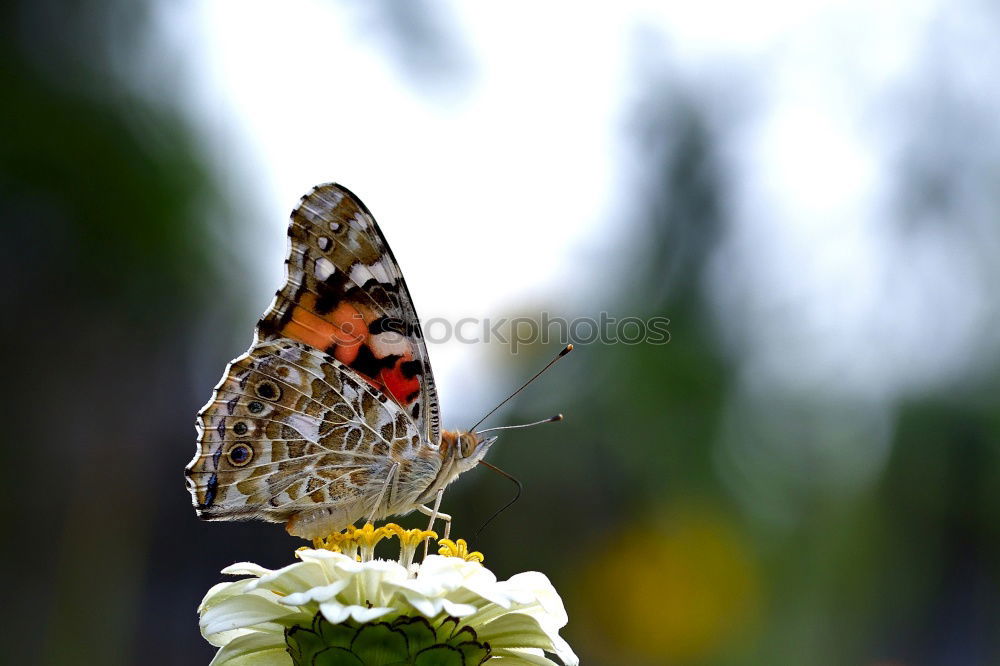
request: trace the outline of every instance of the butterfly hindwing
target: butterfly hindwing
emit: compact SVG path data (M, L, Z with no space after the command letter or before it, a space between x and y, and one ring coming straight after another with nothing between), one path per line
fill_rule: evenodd
M260 518L282 522L313 511L324 511L324 528L349 525L371 511L395 461L426 459L425 479L412 479L405 487L424 487L432 481L437 469L411 419L395 403L334 358L303 343L286 339L257 343L246 354L231 363L211 399L198 415L199 452L186 471L199 514L208 519ZM385 497L385 510L414 503L416 497Z
M336 184L319 185L304 197L292 215L289 231L290 245L286 281L257 327L257 342L286 338L300 341L337 359L398 405L414 423L418 432L434 447L440 439L438 399L419 321L398 265L369 211L350 191Z

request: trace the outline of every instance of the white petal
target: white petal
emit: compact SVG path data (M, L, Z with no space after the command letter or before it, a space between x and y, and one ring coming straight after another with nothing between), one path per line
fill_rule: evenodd
M408 580L408 574L405 568L396 562L392 562L381 560L373 560L365 563L362 571L358 572L355 578L360 588L358 592L358 602L369 602L380 605L388 602L393 593L392 583L404 582Z
M364 570L364 563L358 561L338 553L331 553L328 555L340 557L328 557L326 562L322 565L327 569L332 571L334 575L351 574L355 574Z
M256 632L236 638L220 649L210 663L210 666L289 666L293 663L286 650L283 633L262 633Z
M273 590L285 595L325 585L330 582L322 566L314 562L299 562L287 566L263 576L250 585L248 589L264 589Z
M434 599L415 594L404 594L404 597L408 603L422 615L428 618L433 618L441 612L443 604L441 599Z
M240 562L228 566L221 570L221 573L231 575L249 575L257 577L269 574L273 571L251 562Z
M227 599L211 607L202 614L199 624L203 635L209 642L213 642L213 636L221 633L244 628L297 614L285 607L256 595L250 594L246 594Z
M330 569L342 563L346 563L361 564L341 553L337 553L323 549L308 549L296 552L296 556L303 562L312 562L320 565L326 569Z
M439 598L461 588L462 578L453 572L439 572L433 575L424 573L421 566L416 578L410 579L386 581L388 585L392 585L408 598L412 595L421 596L427 598Z
M553 644L553 652L558 656L565 666L578 666L580 662L579 658L573 651L567 642L561 636L549 634Z
M369 608L365 606L352 605L347 607L351 617L359 623L366 623L381 617L395 610L388 607L375 607Z
M342 591L351 581L347 578L334 582L328 585L312 588L303 592L293 593L279 599L279 603L286 605L304 605L311 602L324 602L330 600Z
M526 613L517 612L507 614L477 628L477 633L480 639L489 642L494 647L519 648L526 647L539 648L555 653L566 666L575 666L579 664L579 660L566 641L559 636L555 628L547 626L536 617Z
M431 577L435 578L448 577L468 578L477 579L489 582L496 582L495 576L487 569L477 562L469 562L457 557L448 557L437 555L429 555L421 564L418 577Z
M486 601L506 609L511 608L513 601L501 585L494 583L488 583L483 581L467 580L463 584L463 589L474 595ZM448 595L453 599L461 595Z
M332 624L339 624L345 621L350 615L350 606L346 606L334 600L320 604L320 611L328 622Z
M474 596L506 608L510 607L511 601L504 588L498 583L495 575L479 563L465 561L459 558L438 556L429 556L421 565L417 578L417 584L414 588L430 596L445 594L453 601L461 603L472 601L464 591L471 592Z
M476 627L478 638L496 647L521 648L527 647L553 650L553 644L550 638L535 618L521 613L508 613L484 625Z
M494 604L488 604L477 610L477 612L463 618L464 623L474 627L480 626L492 621L497 618L509 612L508 610Z
M367 571L377 571L389 576L394 577L407 574L406 569L395 560L374 559L362 564Z
M529 595L540 604L544 611L558 627L565 626L568 621L568 617L561 599L548 578L540 572L525 572L512 576L505 584L507 591L513 594L523 593L525 597Z
M532 650L522 650L506 648L500 648L492 650L492 656L497 658L499 663L512 666L559 666L555 662L545 657L541 650L536 651Z
M476 612L477 608L472 605L452 602L447 599L443 599L442 604L443 610L449 615L460 618L466 617Z
M203 613L207 609L229 598L240 595L245 593L248 586L256 580L254 579L245 579L238 581L219 583L213 586L207 593L199 605L198 610L199 614Z
M459 558L436 556L428 556L421 564L416 579L417 583L427 586L437 586L443 588L453 589L459 586L465 577L459 565L468 564Z

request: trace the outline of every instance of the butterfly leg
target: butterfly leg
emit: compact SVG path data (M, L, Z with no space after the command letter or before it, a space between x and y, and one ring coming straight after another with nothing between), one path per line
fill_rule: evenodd
M452 517L448 514L439 511L435 512L435 510L422 505L421 505L416 508L417 510L425 515L432 516L431 526L436 519L441 519L445 524L445 529L444 538L449 538Z
M433 509L423 505L416 506L418 511L430 517L428 528L429 531L433 530L434 522L439 518L445 522L445 530L443 538L447 539L450 533L451 519L451 515L440 512L439 510L443 495L444 489L442 488L437 492ZM424 555L426 558L429 548L429 538L424 543Z
M392 484L394 478L395 478L399 468L399 463L394 463L390 469L389 473L372 508L371 512L366 522L373 524L377 513L387 490Z

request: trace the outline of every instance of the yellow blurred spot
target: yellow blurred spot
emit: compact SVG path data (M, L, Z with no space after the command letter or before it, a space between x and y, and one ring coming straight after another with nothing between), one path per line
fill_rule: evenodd
M689 661L713 655L753 622L759 606L759 578L747 545L721 516L703 511L690 511L674 515L660 527L647 525L630 529L609 543L609 547L590 562L583 577L581 607L589 616L590 630L612 644L603 647L621 655L622 651L660 663L664 661Z

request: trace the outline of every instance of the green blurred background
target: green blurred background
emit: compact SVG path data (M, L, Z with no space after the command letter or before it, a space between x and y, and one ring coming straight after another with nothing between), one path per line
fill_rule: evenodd
M591 259L610 279L600 287L572 282L498 315L669 316L669 345L585 345L490 423L518 423L562 411L566 423L506 434L490 459L523 481L525 495L473 542L500 577L533 568L548 573L565 598L571 621L563 633L587 664L873 664L957 666L1000 663L1000 467L996 301L1000 244L1000 56L982 37L1000 29L994 6L970 1L919 5L927 22L916 44L918 67L893 80L860 117L867 131L892 145L871 225L886 287L853 310L841 306L871 262L860 256L829 267L829 302L792 257L815 257L813 244L835 246L857 230L850 219L829 233L795 236L783 255L769 246L770 233L740 171L767 82L747 75L762 64L693 68L682 51L655 48L682 38L636 25L632 86L620 143L629 165L608 188L625 187L629 204L596 229ZM194 451L193 419L230 358L242 352L271 291L247 286L261 271L247 245L284 242L283 231L261 240L259 177L237 149L221 152L184 98L201 65L184 12L170 13L172 40L156 40L167 4L85 0L70 3L13 1L4 8L0 77L6 107L2 159L4 309L8 475L3 487L5 598L3 656L11 664L206 664L214 651L198 634L195 607L226 564L243 559L280 567L299 543L271 524L201 524L195 517L180 473ZM385 1L366 6L379 23L377 39L359 29L357 36L407 87L441 97L442 79L470 77L467 57L437 33L457 30L454 43L470 43L448 4ZM500 477L470 472L444 500L465 537L513 492ZM515 356L502 346L484 346L475 353L490 365L491 400L559 349L541 344ZM835 25L821 45L829 71L867 67L854 56L857 26L819 2L812 25ZM784 165L815 210L849 173L804 171ZM569 4L546 28L556 52L577 19ZM890 24L909 7L883 2L854 14ZM722 3L714 19L740 41L743 29ZM522 102L543 107L561 88L559 79ZM448 191L432 174L414 174L432 180L438 208L449 207ZM754 291L761 273L783 286L762 296ZM353 186L349 168L320 177ZM519 49L515 33L484 48ZM215 3L220 13L242 11L239 3ZM819 151L839 146L807 133ZM529 5L511 5L528 22L534 21ZM439 258L442 289L453 276ZM491 264L488 247L468 249ZM820 73L808 86L835 85Z

